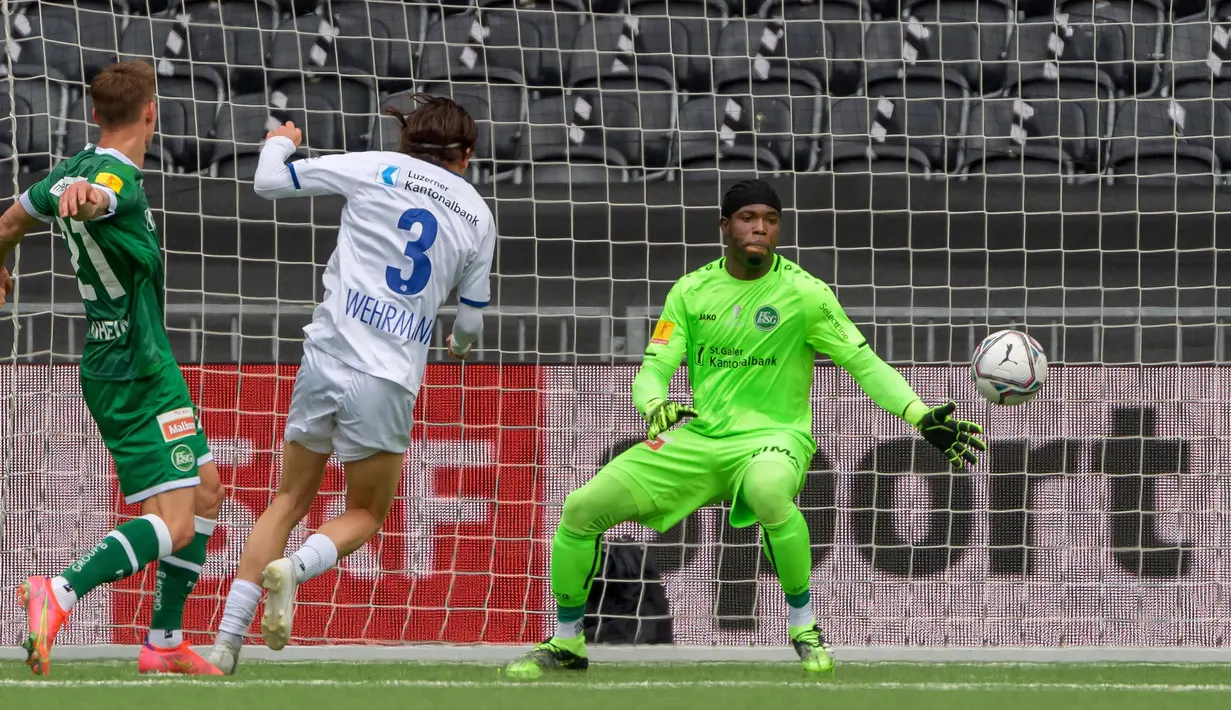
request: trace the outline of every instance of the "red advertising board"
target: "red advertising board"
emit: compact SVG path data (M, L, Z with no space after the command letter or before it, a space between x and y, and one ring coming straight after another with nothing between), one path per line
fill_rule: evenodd
M540 639L547 553L539 515L537 367L468 365L429 365L416 407L415 426L397 499L380 535L333 571L309 582L299 590L293 643L522 642ZM184 370L218 463L227 499L209 548L211 561L189 603L184 626L192 643L204 642L216 628L247 529L273 497L280 476L282 435L296 369L292 366L209 366ZM140 642L149 618L154 578L153 567L117 586L112 598L113 643ZM344 478L341 466L331 461L321 493L301 528L291 535L291 546L344 509ZM139 515L138 506L125 506L113 490L120 515Z

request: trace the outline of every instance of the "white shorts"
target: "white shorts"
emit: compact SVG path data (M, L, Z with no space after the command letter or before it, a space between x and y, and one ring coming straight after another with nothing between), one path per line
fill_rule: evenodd
M341 462L357 461L381 452L403 453L408 447L413 420L415 395L394 382L361 372L319 349L305 343L303 356L293 388L284 439L295 442L316 453L335 453Z

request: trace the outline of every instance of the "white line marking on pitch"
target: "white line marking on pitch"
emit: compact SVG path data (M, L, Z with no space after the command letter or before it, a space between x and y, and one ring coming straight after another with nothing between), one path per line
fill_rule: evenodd
M189 678L156 678L127 680L28 680L0 679L0 686L36 689L89 688L126 688L172 686L194 686L212 690L260 687L415 688L480 689L498 688L503 689L564 688L583 690L681 689L688 688L794 688L820 691L889 690L908 690L938 692L993 691L1022 690L1053 691L1059 690L1096 692L1115 691L1158 693L1193 692L1231 692L1231 684L1170 684L1006 682L857 682L851 683L819 681L814 682L734 681L665 681L576 683L564 682L502 682L496 679L490 682L471 681L391 680L354 681L315 679L256 679L232 681L207 681Z

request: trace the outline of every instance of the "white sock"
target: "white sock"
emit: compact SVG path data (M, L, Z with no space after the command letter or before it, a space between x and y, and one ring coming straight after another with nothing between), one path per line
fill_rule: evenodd
M183 641L183 635L180 629L171 630L155 629L151 628L147 638L149 644L155 648L168 649L178 647Z
M811 602L805 606L797 608L788 605L788 627L792 629L804 626L811 627L815 622L815 617L812 609Z
M553 636L557 638L566 639L574 638L582 634L583 628L583 619L579 619L571 622L561 622L557 620L556 630Z
M219 638L232 644L242 645L243 639L252 623L263 592L259 585L244 580L236 579L232 584L225 603L222 620L219 629Z
M66 612L70 611L76 603L78 599L76 592L68 581L63 576L57 576L51 582L54 592L55 597L61 608Z
M322 574L335 566L338 558L338 551L336 545L326 536L318 533L309 536L302 547L290 556L295 568L294 572L297 583L302 583Z

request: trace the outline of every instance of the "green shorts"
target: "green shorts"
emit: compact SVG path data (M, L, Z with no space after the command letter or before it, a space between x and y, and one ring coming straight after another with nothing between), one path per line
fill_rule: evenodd
M686 426L661 434L657 439L640 443L615 458L597 474L615 476L629 488L637 502L639 513L637 522L663 533L703 506L725 501L733 502L729 520L734 527L746 527L756 522L755 516L739 495L745 473L752 461L768 459L780 460L798 472L798 485L791 495L797 495L802 488L815 446L804 437L794 432L769 430L719 438L713 438L694 433Z
M200 482L198 466L210 461L212 457L183 376L177 367L169 366L154 374L137 380L113 381L82 378L81 385L85 402L114 461L120 489L126 503L136 503L163 492L196 485Z

